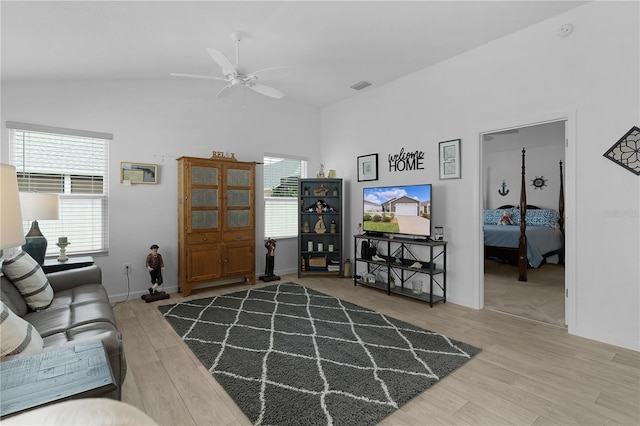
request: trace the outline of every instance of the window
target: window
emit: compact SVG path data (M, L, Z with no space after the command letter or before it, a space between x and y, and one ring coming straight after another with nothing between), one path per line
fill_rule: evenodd
M7 122L6 126L10 131L10 161L17 169L19 191L25 192L59 193L59 219L39 221L39 227L49 242L45 256L54 256L60 253L55 243L60 236L68 237L67 254L80 253L103 252L108 250L108 140L113 139L110 134L58 128L21 123ZM30 228L32 220L38 218L24 218L23 224L25 235Z
M307 177L307 160L270 156L264 156L264 189L265 211L265 238L287 238L298 237L298 179Z

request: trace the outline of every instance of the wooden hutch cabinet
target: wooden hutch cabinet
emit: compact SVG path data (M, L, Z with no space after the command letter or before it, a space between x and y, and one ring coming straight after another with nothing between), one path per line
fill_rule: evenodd
M221 157L204 158L182 157L177 159L179 164L179 175L178 202L179 288L184 296L188 296L193 288L199 284L219 280L243 279L255 284L255 162L238 162L235 158Z

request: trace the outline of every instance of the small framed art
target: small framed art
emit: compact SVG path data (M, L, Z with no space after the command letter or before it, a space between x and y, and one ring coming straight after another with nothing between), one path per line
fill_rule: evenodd
M121 183L142 184L158 184L158 165L154 164L125 162L121 162Z
M378 180L378 154L368 154L370 155L359 156L357 157L358 171L358 181L371 181Z
M439 177L441 180L446 179L459 179L461 176L461 170L460 139L445 141L439 143Z

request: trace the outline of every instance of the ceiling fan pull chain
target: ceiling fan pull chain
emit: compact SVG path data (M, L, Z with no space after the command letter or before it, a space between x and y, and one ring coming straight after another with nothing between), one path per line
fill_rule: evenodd
M235 65L236 71L239 66L239 46L241 38L241 34L238 32L231 32L230 36L236 43L236 61Z
M236 65L235 63L236 70L239 66L239 48L240 40L237 40L236 43Z

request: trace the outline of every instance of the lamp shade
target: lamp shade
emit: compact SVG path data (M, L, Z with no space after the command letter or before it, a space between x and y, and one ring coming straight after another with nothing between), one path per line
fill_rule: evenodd
M17 176L15 167L10 165L0 164L0 249L16 247L22 245L25 241L22 224L21 207L18 192Z
M22 216L24 220L54 220L58 219L58 195L56 194L35 193L29 192L20 192L20 201L22 212Z

